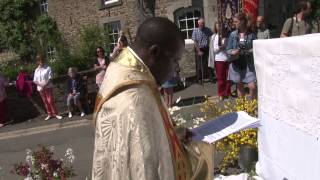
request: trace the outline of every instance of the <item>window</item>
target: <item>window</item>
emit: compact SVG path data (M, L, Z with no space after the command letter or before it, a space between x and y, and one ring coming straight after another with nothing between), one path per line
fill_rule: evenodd
M202 12L201 14L201 9L197 7L191 7L187 8L183 8L176 10L174 14L176 23L182 32L184 36L185 39L191 39L193 30L198 27L197 21L200 17L201 19Z
M55 61L56 49L52 46L48 45L47 48L47 57L50 62L54 62Z
M119 5L121 4L121 0L103 0L101 1L102 5L101 7L102 9L105 8L114 6Z
M48 11L48 0L40 0L40 3L41 13L47 13Z
M104 26L108 33L110 44L109 45L111 53L112 51L117 44L118 38L120 34L121 28L121 26L120 21L113 21L115 22L110 22L105 24Z

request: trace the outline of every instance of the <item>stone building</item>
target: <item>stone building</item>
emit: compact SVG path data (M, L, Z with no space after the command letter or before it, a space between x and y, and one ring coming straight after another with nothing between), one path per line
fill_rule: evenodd
M152 16L164 16L175 22L184 34L186 44L186 48L184 56L181 62L182 76L191 76L194 72L194 54L193 43L191 39L192 30L196 27L197 18L204 17L207 27L211 28L215 21L225 16L231 17L235 13L241 10L241 5L244 0L79 0L75 1L71 0L40 0L40 5L42 12L46 12L56 20L59 29L70 46L78 39L79 30L83 25L98 24L103 27L109 28L109 35L112 48L115 44L121 29L131 42L134 37L137 26L146 18ZM291 0L259 0L259 14L270 16L270 24L275 27L274 34L277 34L289 11L290 7L288 4L292 4ZM231 7L231 11L228 11L228 7ZM280 1L282 6L278 6Z

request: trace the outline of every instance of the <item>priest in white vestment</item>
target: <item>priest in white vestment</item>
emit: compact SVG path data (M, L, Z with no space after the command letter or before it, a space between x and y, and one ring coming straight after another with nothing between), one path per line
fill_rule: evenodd
M139 28L137 32L135 41L132 47L124 48L109 66L100 90L97 97L94 118L96 127L92 177L93 180L186 180L191 179L192 175L191 161L188 157L183 145L176 134L165 106L158 90L158 85L166 81L174 70L181 56L184 49L184 40L179 30L172 22L165 18L156 17L146 20Z

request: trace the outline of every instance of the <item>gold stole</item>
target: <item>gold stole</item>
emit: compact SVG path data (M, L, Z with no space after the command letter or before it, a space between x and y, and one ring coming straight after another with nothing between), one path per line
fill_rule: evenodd
M109 99L119 93L132 87L135 87L143 84L148 85L151 89L156 100L163 120L163 124L165 128L168 141L170 146L172 161L174 169L175 177L176 180L189 180L190 178L191 168L186 156L185 151L175 132L171 122L170 118L166 109L161 99L161 96L157 88L157 86L154 82L143 80L133 80L118 85L103 98L101 95L97 94L96 104L94 112L94 122L96 122L97 115L101 108L104 103Z
M96 104L93 119L95 123L96 121L97 115L101 108L104 103L105 102L112 97L130 88L145 84L152 90L154 96L156 101L163 120L163 124L166 131L167 138L170 146L172 161L176 180L189 180L191 175L191 167L188 160L184 149L175 132L173 127L167 110L161 99L160 93L154 79L147 66L143 64L142 60L126 48L122 50L122 51L115 60L115 62L126 66L134 71L138 71L144 75L149 80L139 80L129 79L124 82L118 84L110 91L103 97L98 94L96 100Z

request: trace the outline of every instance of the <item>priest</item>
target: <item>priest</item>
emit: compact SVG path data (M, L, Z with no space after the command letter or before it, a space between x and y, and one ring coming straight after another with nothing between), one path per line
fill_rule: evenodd
M176 25L166 18L158 17L154 18L149 18L140 25L137 31L135 41L131 47L124 48L109 66L97 97L94 116L95 128L95 141L92 177L93 180L187 180L191 179L199 168L191 165L195 158L190 159L185 144L180 140L185 140L185 136L178 136L171 121L158 89L159 85L169 79L176 68L184 50L184 39ZM207 174L207 169L196 174ZM200 160L196 164L204 164Z

